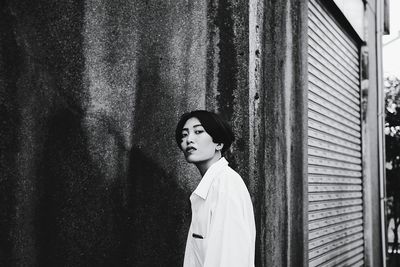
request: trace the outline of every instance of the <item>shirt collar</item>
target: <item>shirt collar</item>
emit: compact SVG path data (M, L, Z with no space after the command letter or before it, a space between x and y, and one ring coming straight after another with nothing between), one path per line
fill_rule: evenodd
M208 198L207 197L208 192L211 186L214 179L224 167L228 165L228 161L223 157L210 166L201 180L197 187L193 193L204 199Z

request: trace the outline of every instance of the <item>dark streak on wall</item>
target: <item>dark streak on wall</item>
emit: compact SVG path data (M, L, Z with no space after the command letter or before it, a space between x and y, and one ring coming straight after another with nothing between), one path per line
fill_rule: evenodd
M11 33L4 39L9 50L15 49L14 58L2 62L5 69L14 72L9 76L13 80L6 86L1 88L13 89L15 96L15 114L20 118L18 124L8 124L13 128L16 141L14 145L14 165L10 163L14 177L13 182L6 184L13 187L5 195L14 197L12 211L7 214L9 221L5 228L10 235L6 240L10 241L8 254L7 265L40 265L61 262L68 264L73 259L80 261L79 238L67 239L64 233L71 234L86 233L85 229L80 229L80 225L86 223L87 219L86 211L92 208L88 206L80 206L80 198L76 198L67 189L74 183L78 188L87 171L92 171L87 166L77 164L84 161L86 145L80 124L87 99L82 83L83 62L81 33L82 29L83 6L72 1L60 3L55 6L51 3L44 1L34 4L24 1L9 2L2 9L6 14L1 18ZM67 211L80 207L79 217ZM83 199L97 200L92 194ZM2 51L2 57L9 55L6 51ZM70 232L72 225L78 227Z
M226 0L219 0L215 22L216 25L219 29L219 36L220 36L218 45L219 49L219 57L220 59L218 77L218 88L217 103L219 112L226 115L229 120L232 116L234 107L234 95L233 93L237 87L237 69L236 52L233 38L235 37L233 32L234 24L233 20L232 7L230 2Z
M0 227L3 231L0 231L0 265L4 266L12 260L13 241L11 236L12 230L13 218L12 214L15 206L15 189L17 176L16 169L17 139L17 128L20 123L20 119L17 112L18 108L18 100L16 82L19 75L19 67L22 63L19 55L20 51L17 47L13 28L9 26L15 24L14 19L6 5L5 1L0 1L0 40L3 40L0 44L0 119L1 117L0 145Z
M207 108L218 112L227 120L231 123L235 133L236 140L230 151L225 155L229 160L231 166L239 171L247 184L249 183L248 166L248 114L248 86L249 82L248 71L248 15L248 4L240 1L222 0L209 1L209 16L211 19L208 23L209 30L207 88Z

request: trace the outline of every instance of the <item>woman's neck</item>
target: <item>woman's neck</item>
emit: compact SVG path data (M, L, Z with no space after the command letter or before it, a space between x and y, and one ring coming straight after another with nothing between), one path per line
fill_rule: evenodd
M209 168L220 159L221 159L222 156L220 151L217 151L219 152L215 154L214 157L206 161L202 162L196 163L196 167L197 167L202 177L203 177Z

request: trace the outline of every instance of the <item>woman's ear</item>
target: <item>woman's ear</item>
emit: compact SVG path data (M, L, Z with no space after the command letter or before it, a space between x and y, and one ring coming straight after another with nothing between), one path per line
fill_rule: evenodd
M223 143L218 143L216 147L216 150L220 151L220 149L221 151L223 147Z

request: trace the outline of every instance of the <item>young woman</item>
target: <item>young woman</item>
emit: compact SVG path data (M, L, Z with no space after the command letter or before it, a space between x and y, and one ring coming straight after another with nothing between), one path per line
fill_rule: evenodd
M200 172L202 179L190 197L192 212L192 219L187 239L184 261L184 267L254 267L255 237L255 226L252 202L246 186L239 174L229 167L227 161L222 155L228 149L234 140L234 136L228 124L214 113L202 110L198 110L183 114L177 126L175 136L178 146L182 150L187 162L195 164Z

